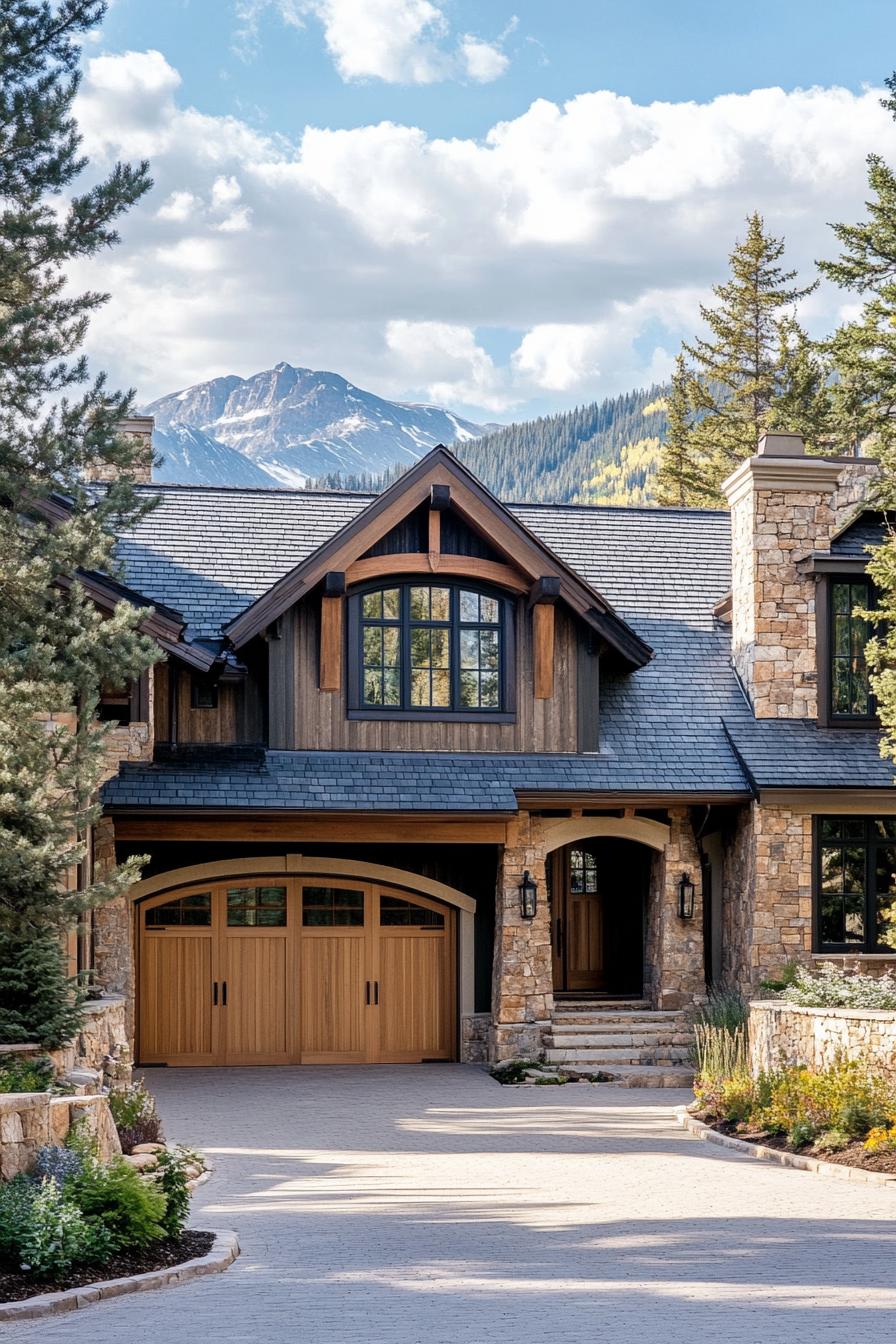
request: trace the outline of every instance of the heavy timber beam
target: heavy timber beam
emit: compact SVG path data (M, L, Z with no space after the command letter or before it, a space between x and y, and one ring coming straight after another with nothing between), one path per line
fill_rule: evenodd
M319 685L321 691L339 691L341 687L343 632L343 615L345 575L340 573L331 573L326 575L323 595L321 599L321 623Z
M377 578L409 574L431 574L435 570L441 574L489 582L519 593L529 592L529 585L517 570L505 564L468 556L442 555L433 563L427 553L392 553L383 555L361 558L350 565L346 573L346 582L351 585Z
M558 578L550 576L538 579L530 591L529 604L532 609L533 635L534 691L536 699L552 699L554 692L554 661L555 623L554 606L560 596L560 582Z

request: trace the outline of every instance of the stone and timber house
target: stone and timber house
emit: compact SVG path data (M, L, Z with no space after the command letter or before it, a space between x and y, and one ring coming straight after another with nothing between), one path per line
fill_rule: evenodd
M796 435L769 435L725 484L731 511L499 503L447 449L435 449L382 494L149 485L161 502L120 544L125 594L150 604L164 658L138 686L108 698L122 757L104 788L93 865L141 853L148 862L129 898L95 912L89 957L104 985L130 1002L136 1060L146 1065L478 1060L537 1055L569 1004L639 1004L657 1013L686 1011L722 981L750 991L788 962L845 957L867 968L896 964L896 796L891 765L882 760L864 663L867 544L880 538L884 520L862 505L876 468L866 460L808 457ZM97 577L98 599L115 598L115 584Z

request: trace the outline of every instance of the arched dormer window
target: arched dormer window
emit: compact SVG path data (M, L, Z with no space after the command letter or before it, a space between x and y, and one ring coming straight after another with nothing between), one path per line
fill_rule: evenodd
M512 718L512 610L510 601L497 590L470 586L464 582L385 582L349 595L349 630L350 713L359 717Z

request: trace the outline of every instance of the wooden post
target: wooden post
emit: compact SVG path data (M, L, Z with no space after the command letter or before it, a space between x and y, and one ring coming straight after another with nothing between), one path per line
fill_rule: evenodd
M330 572L325 576L324 589L321 601L321 625L319 687L321 691L340 691L342 683L343 645L343 611L345 584L345 575L341 572Z
M557 576L541 577L531 588L529 603L532 609L534 684L535 699L552 699L554 692L554 659L555 625L554 606L560 594L560 580Z
M555 625L553 604L541 603L533 607L534 682L535 699L552 699L554 692L554 639Z

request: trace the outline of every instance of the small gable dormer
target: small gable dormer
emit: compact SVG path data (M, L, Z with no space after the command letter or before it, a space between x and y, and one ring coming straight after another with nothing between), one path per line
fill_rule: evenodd
M600 595L517 520L445 449L437 448L237 618L226 632L236 649L267 631L270 651L270 746L288 749L596 751L597 747L598 660L602 656L630 670L647 663L652 653Z

